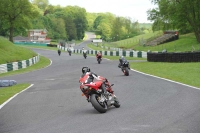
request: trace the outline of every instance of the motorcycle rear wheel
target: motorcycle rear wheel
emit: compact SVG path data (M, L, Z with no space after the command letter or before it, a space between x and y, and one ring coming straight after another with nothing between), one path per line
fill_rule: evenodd
M100 64L101 60L99 58L98 60L98 64Z
M127 67L125 69L125 75L128 76L129 76L129 71Z
M101 113L105 113L106 112L108 108L106 103L105 102L101 103L100 103L98 99L99 97L100 96L96 94L92 94L91 97L91 99L90 99L93 106L97 111Z
M118 102L117 99L113 105L117 108L121 107L120 106L119 100Z

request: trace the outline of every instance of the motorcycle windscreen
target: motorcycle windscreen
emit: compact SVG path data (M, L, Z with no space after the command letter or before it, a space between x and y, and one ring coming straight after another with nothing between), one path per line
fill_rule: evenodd
M97 90L101 87L102 83L102 81L96 81L94 82L89 83L91 84L86 84L84 85L89 86L94 89Z
M89 76L87 73L85 76L81 77L79 81L82 83L85 83L86 79L87 80Z

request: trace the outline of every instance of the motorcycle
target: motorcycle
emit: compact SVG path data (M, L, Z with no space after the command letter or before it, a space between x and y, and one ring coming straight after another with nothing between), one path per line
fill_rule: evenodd
M120 65L119 68L121 68L121 69L125 76L129 76L129 62L124 62L121 67Z
M83 51L83 56L86 60L87 56L87 52L85 51Z
M68 51L68 52L71 57L71 51Z
M102 60L101 56L98 56L97 59L98 64L100 64Z
M106 90L108 90L115 84L110 85L110 84L107 79L100 76L100 80L95 81L91 83L85 83L87 76L83 76L85 77L81 77L79 81L80 83L80 88L83 93L82 96L86 96L89 103L90 101L92 105L98 112L103 113L105 113L108 109L109 107L114 106L117 108L121 107L118 99L115 95L108 92L106 93L105 94L101 88L102 84L104 84L106 88Z
M58 54L60 57L61 53L61 50L59 48L58 50Z

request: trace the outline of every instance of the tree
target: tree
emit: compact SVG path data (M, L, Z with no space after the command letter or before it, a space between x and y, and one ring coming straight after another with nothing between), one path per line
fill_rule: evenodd
M9 28L9 39L12 43L13 41L13 36L14 28L23 27L23 28L27 28L31 26L30 23L30 18L32 18L37 17L37 16L39 13L36 9L29 1L30 0L14 0L16 1L10 0L1 0L0 5L0 20L2 20L4 24L4 26Z
M32 2L33 4L38 6L38 8L42 9L44 11L49 4L49 1L47 0L32 0Z
M75 6L74 9L75 12L73 22L74 22L76 26L77 38L78 40L83 39L85 35L85 31L87 30L88 26L88 24L86 16L87 14L86 15L86 10L83 8L81 8L77 6Z
M62 27L65 27L65 24L63 19L61 18L51 18L53 28L54 32L54 38L57 39L67 39L67 36L65 28Z
M66 31L68 36L68 40L71 41L74 39L76 39L76 33L77 35L76 31L76 27L73 21L70 17L66 18L65 21Z
M153 3L158 5L158 8L155 12L155 9L149 10L148 13L148 19L155 22L161 22L163 23L165 28L170 28L175 29L173 28L184 29L189 29L191 28L195 34L197 41L200 42L200 9L199 11L200 0L152 0Z
M94 31L93 24L96 18L98 17L98 13L91 13L87 12L87 16L88 26L88 30L90 31Z
M121 35L122 31L122 25L123 27L122 22L120 17L116 17L114 23L113 21L112 33L112 37L114 41L120 40Z
M115 20L115 16L113 14L109 13L98 13L98 15L94 21L93 25L93 29L95 32L97 34L102 36L104 40L109 40L111 37L112 31L113 21Z
M0 36L8 36L9 29L7 27L6 29L2 20L0 20Z

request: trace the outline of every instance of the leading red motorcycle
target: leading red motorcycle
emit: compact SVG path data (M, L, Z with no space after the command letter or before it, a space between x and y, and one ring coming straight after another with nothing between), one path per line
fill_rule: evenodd
M96 55L97 60L98 64L100 64L102 60L102 55L99 51Z
M90 73L86 73L85 75L81 77L79 81L80 83L80 88L83 93L82 96L86 96L86 97L89 103L90 101L91 103L96 110L101 113L105 113L107 111L108 107L115 106L117 108L121 107L118 99L114 94L108 91L113 89L111 87L115 84L110 85L109 81L106 78L99 76L99 80L94 81L90 83L86 83L87 80ZM107 92L108 93L104 93L104 92L101 87L102 87L102 84L104 84L106 88Z

